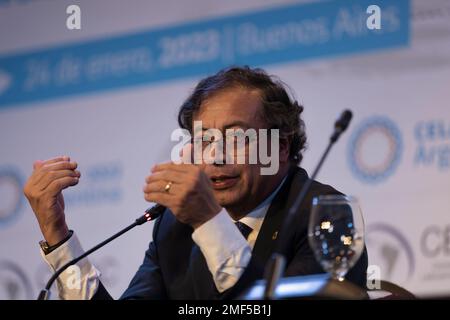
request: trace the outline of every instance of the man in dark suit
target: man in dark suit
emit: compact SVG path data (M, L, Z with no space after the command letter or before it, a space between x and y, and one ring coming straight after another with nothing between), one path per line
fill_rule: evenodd
M223 70L200 81L179 111L179 125L191 134L193 143L183 149L184 164L171 162L155 165L147 178L143 191L146 200L164 205L167 209L155 225L153 237L142 264L122 297L126 299L209 299L232 298L254 280L261 278L264 267L273 250L284 217L308 177L306 172L299 167L306 140L303 121L300 116L304 108L289 96L283 84L260 69L236 68ZM24 190L36 215L46 242L41 249L46 261L55 269L82 251L77 238L65 223L62 190L77 183L80 176L75 164L67 156L35 163L35 169ZM333 187L314 182L288 233L287 263L286 276L322 273L322 269L316 261L308 244L307 229L312 197L324 194L339 194ZM61 297L67 299L106 299L111 298L99 280L99 272L85 259L79 266L82 280L77 288L69 288L63 272L58 282ZM364 288L366 279L367 255L365 249L360 259L348 274L347 279ZM229 132L244 133L240 148L238 134L231 138L231 148L219 148L221 134L227 137ZM269 150L270 156L259 153L258 162L251 161L254 146ZM262 139L263 133L269 131L270 141ZM196 147L200 146L200 161L198 161ZM195 128L196 121L201 121L201 127ZM257 136L245 136L253 131ZM245 161L236 160L242 155Z

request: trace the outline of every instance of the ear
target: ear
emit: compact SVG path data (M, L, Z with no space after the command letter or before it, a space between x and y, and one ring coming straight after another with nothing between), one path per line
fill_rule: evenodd
M289 156L291 141L292 140L291 136L286 136L288 137L280 137L279 142L280 142L279 149L279 155L280 163L284 163L289 161Z

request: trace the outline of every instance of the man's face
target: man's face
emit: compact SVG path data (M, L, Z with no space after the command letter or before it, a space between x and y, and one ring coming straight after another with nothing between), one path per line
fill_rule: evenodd
M245 211L251 210L264 200L276 186L279 181L278 175L260 175L261 164L249 164L248 157L248 145L246 149L246 159L245 164L237 164L236 158L232 158L233 162L227 160L226 145L224 141L224 164L204 164L200 165L211 180L216 198L220 205L226 208L234 208ZM194 114L193 121L202 121L203 130L214 128L221 131L224 139L226 139L226 129L241 129L245 131L251 128L256 130L268 128L261 116L262 108L259 91L238 87L225 90L217 93L203 102L198 112ZM235 149L234 155L238 154Z

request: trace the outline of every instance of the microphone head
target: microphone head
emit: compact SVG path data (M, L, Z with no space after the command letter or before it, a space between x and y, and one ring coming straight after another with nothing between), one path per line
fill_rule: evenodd
M166 209L167 208L159 204L157 204L152 207L146 209L144 215L141 216L135 220L135 221L137 225L141 225L149 221L155 220L156 219L162 215Z
M341 133L345 131L348 127L353 115L351 111L347 109L341 114L340 118L336 121L335 125L335 129L339 130Z
M330 138L331 143L335 143L343 132L347 129L352 118L352 113L351 111L347 109L342 113L340 117L335 123L335 128L333 133L331 137Z
M157 204L145 210L145 213L149 215L150 215L151 220L153 220L159 217L166 209L167 208L159 204Z

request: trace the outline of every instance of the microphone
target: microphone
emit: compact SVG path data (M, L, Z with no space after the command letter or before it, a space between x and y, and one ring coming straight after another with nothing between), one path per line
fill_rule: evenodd
M340 136L347 128L348 127L353 115L351 111L349 110L345 110L341 115L339 119L335 122L335 129L330 139L333 143L337 141Z
M317 175L334 143L338 140L342 133L347 129L352 118L352 112L346 109L335 123L334 127L334 131L331 136L327 147L315 169L311 177L306 181L284 220L279 233L280 236L277 241L277 247L267 265L265 272L265 278L264 299L275 299L275 292L279 279L281 278L284 271L286 262L285 253L288 243L288 231L293 222L293 219L300 206L303 202L305 197Z
M150 207L145 210L145 214L140 217L136 219L137 225L141 225L145 223L146 222L154 220L161 216L162 214L166 209L166 207L162 205L158 204L154 205L155 206Z
M50 293L50 289L53 283L59 276L63 272L70 266L75 264L84 258L102 247L110 242L133 228L137 226L156 219L166 210L166 207L159 204L157 204L152 207L148 208L143 215L136 219L132 224L100 243L84 253L78 257L68 262L56 271L51 277L48 281L44 289L40 293L37 300L48 300Z

